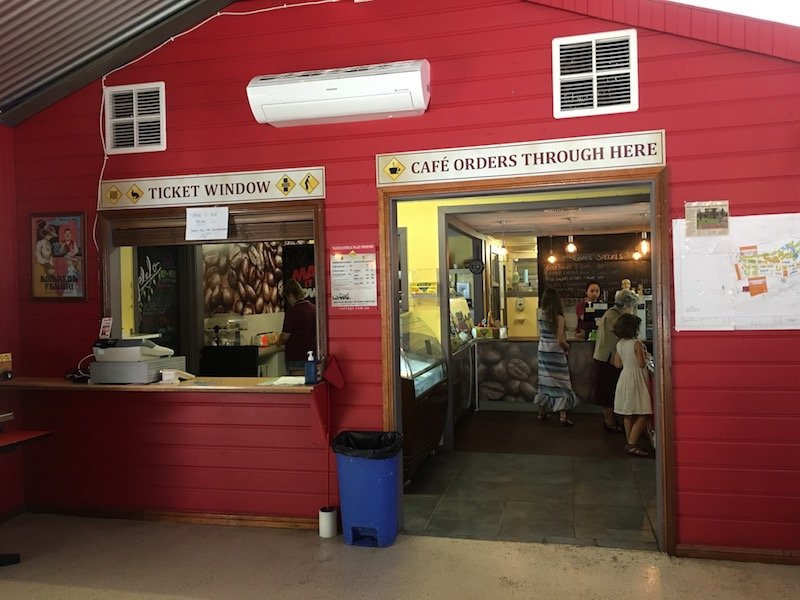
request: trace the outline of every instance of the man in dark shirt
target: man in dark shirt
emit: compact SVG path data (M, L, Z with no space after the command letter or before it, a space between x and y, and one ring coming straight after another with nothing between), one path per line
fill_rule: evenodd
M313 351L316 359L317 347L316 310L314 304L305 298L305 291L296 280L288 280L284 286L284 295L288 304L285 314L282 332L278 344L285 346L285 357L288 371L290 375L302 375L304 371L304 364L307 359L307 352Z

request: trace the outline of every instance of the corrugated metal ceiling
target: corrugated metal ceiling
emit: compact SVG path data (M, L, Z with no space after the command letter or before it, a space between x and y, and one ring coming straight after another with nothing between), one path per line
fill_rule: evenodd
M86 84L154 47L170 37L198 23L233 2L229 0L1 0L0 9L0 122L13 126Z

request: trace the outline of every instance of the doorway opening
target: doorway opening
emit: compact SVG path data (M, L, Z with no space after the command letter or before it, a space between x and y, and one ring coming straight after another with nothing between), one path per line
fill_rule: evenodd
M650 324L642 333L663 366L659 286L662 255L657 186L650 182L616 181L602 185L514 192L501 190L475 198L462 194L426 196L422 193L386 195L392 240L403 227L406 255L398 256L400 245L395 242L390 264L401 264L398 279L406 277L407 306L393 306L394 366L414 354L407 351L407 338L424 335L441 345L441 357L430 351L417 367L404 372L413 385L403 388L401 370L392 369L392 421L416 446L412 455L405 456L404 528L407 533L451 537L608 545L662 549L665 527L661 466L664 451L643 441L655 459L628 459L623 453L625 435L604 431L602 410L591 402L592 384L582 380L584 400L575 410L573 428L560 428L557 422L540 422L530 398L532 389L523 365L537 345L536 310L541 289L547 284L564 290L568 330L575 332L576 279L600 271L606 279L606 304L626 278L649 304L644 309ZM486 373L501 361L481 361L481 353L510 350L521 370L512 376L497 366L499 381ZM445 368L438 398L431 399L416 378L440 362ZM547 256L563 254L567 241L577 243L580 261L572 260L573 268L545 268ZM653 385L653 407L657 429L653 437L664 439L664 393L659 385ZM646 266L630 256L644 237L652 247L652 262ZM424 237L427 263L407 254ZM592 369L590 340L584 346L585 369ZM604 251L602 245L611 241L626 248ZM481 339L482 327L502 339ZM428 429L422 437L417 430L423 421ZM408 321L418 322L410 331Z

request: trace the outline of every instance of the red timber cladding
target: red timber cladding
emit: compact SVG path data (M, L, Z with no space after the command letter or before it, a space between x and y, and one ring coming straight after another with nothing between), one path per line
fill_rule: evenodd
M109 85L165 80L168 112L168 150L163 153L109 156L105 178L125 178L322 165L327 169L326 245L379 242L373 155L381 153L549 139L655 129L666 129L670 216L681 218L685 201L728 199L733 216L797 211L800 67L793 62L646 29L639 29L640 111L630 114L557 120L552 117L551 40L556 37L620 29L630 25L593 17L516 0L408 0L402 3L339 3L276 11L255 16L218 18L108 78ZM798 456L800 421L797 404L798 332L673 333L671 372L676 423L678 543L796 550L800 533L800 462ZM246 104L245 85L254 75L392 61L426 57L432 64L432 98L429 110L420 118L278 129L255 123ZM24 231L28 212L58 208L94 212L97 182L103 161L98 134L100 83L82 90L19 126L16 138L19 227ZM381 364L381 314L329 313L329 352L339 358L348 386L334 399L333 430L382 427ZM19 260L21 322L26 331L44 335L55 330L70 343L42 345L38 336L26 336L21 350L25 374L60 375L90 348L100 312L97 283L91 276L87 303L32 304L28 299L28 264ZM257 1L235 3L231 10L244 11L271 5ZM296 477L313 481L317 475L298 465ZM199 409L213 422L214 401ZM89 270L96 271L96 252L90 247ZM28 241L23 234L19 243L25 257ZM190 498L195 487L180 490ZM97 451L108 446L98 437Z
M337 497L335 473L326 444L316 438L310 424L309 394L284 394L230 393L226 394L158 392L121 392L111 395L79 390L60 393L23 392L26 420L54 430L52 435L27 451L38 460L29 461L26 475L29 504L35 509L70 509L167 511L292 517L313 515L329 501L325 491L329 480L332 498Z
M17 316L19 308L17 285L17 273L15 267L18 242L18 237L15 226L17 209L15 201L14 156L14 130L0 124L0 255L3 259L3 267L0 271L0 347L0 353L10 352L18 365L19 359L19 329ZM6 515L22 510L24 504L23 481L22 477L23 469L22 452L0 453L0 521ZM0 393L0 413L13 412L19 417L19 405L13 393ZM4 431L19 427L19 419L0 424Z

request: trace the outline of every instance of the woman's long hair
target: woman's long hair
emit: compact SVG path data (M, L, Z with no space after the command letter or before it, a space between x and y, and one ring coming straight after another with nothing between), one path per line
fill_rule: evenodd
M554 288L546 288L542 294L540 301L540 307L544 312L546 321L550 324L552 330L555 332L557 319L559 315L563 316L563 311L560 299L557 290Z

